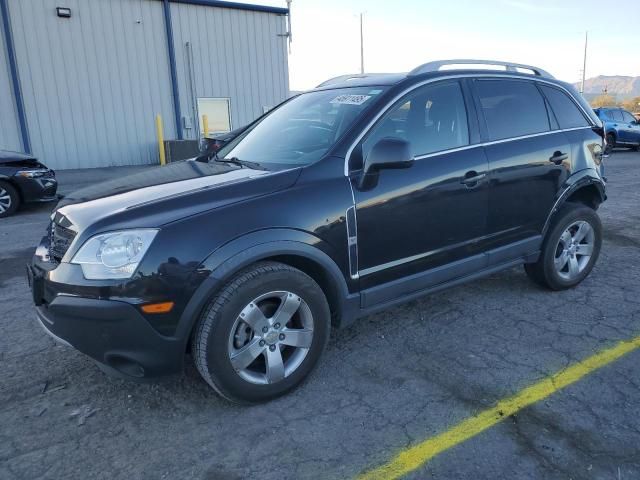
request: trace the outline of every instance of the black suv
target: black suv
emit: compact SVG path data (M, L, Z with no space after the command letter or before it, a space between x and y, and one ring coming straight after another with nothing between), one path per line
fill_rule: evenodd
M217 152L76 192L58 203L51 225L27 270L39 321L48 332L95 359L104 369L130 377L149 377L181 371L186 353L190 352L201 375L219 393L232 401L259 402L285 393L303 380L318 361L333 327L345 326L357 318L434 291L521 264L535 282L554 291L574 287L589 274L601 249L602 229L596 210L606 197L601 165L604 147L602 123L574 88L535 67L497 62L458 60L425 64L406 74L354 75L329 80L313 90L287 100L244 129ZM467 65L486 63L502 66L500 72Z

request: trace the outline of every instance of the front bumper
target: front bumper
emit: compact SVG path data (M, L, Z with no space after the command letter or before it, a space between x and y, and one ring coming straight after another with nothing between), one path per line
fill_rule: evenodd
M58 199L57 193L58 183L55 176L34 178L25 178L17 176L13 177L20 190L22 197L25 202L44 202L56 200Z
M160 334L143 316L135 305L122 301L98 298L87 298L60 292L59 287L49 279L50 273L38 266L37 256L27 268L27 273L39 322L55 339L71 346L95 360L106 370L131 378L153 377L181 372L184 358L184 343L177 338Z

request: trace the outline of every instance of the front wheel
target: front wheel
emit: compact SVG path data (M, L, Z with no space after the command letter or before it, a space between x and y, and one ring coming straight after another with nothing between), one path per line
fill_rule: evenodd
M611 150L616 147L616 138L614 134L612 133L607 133L606 136L606 141L608 149Z
M330 327L330 310L323 291L313 279L301 271L284 264L273 262L264 262L253 266L235 276L211 301L201 317L192 339L192 351L196 367L203 378L221 395L231 401L242 403L253 403L270 400L287 392L303 381L316 364L327 343Z
M529 277L539 284L553 290L562 290L574 287L588 276L594 265L600 252L602 241L602 228L600 220L597 214L593 209L581 204L567 203L557 214L544 240L539 260L535 263L525 265L525 270Z
M20 198L16 189L10 184L6 182L0 181L0 218L9 216L13 214L17 209L20 203Z

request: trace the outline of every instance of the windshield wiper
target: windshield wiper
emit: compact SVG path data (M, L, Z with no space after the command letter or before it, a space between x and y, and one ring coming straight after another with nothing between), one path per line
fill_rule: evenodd
M229 163L237 165L243 168L249 168L262 170L266 170L260 163L242 160L236 157L224 158L219 158L216 153L213 159L218 162L225 163Z

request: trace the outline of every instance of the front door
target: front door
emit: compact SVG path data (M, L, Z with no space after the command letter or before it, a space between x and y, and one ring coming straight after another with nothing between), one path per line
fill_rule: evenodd
M630 113L626 111L622 111L623 122L624 128L626 132L625 137L626 137L625 141L631 143L637 144L640 143L640 126L637 121L635 117Z
M363 302L367 306L409 293L408 289L418 290L482 268L484 264L482 239L486 233L487 195L487 161L482 147L469 145L469 128L467 110L461 85L455 80L419 87L399 101L379 120L356 149L354 158L364 159L378 139L394 136L409 141L416 159L411 168L381 170L374 185L359 187L357 171L351 178L356 202L358 266L361 288L365 290L387 282L398 280L394 288L365 295ZM414 274L410 281L404 280Z

